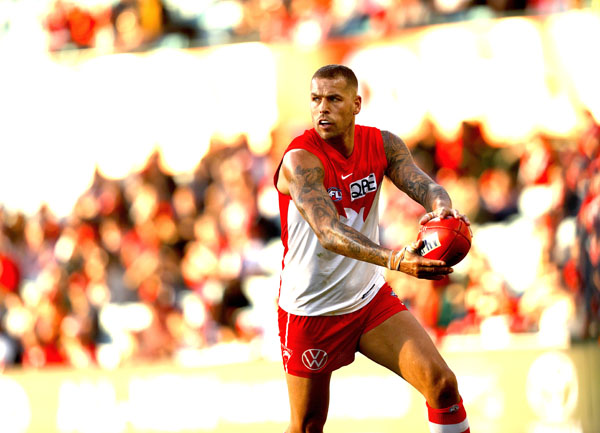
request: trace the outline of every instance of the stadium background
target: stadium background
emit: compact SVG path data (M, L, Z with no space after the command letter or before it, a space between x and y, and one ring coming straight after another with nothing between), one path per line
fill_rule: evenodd
M276 196L271 176L288 141L310 125L307 93L311 74L324 63L346 63L356 71L365 103L357 122L389 129L404 138L421 166L448 189L456 206L473 221L474 243L470 255L442 285L389 275L390 283L431 334L457 374L474 432L600 432L599 290L600 286L600 61L600 17L597 4L560 1L505 2L263 1L49 1L13 0L0 3L0 359L0 416L2 433L58 433L283 431L289 414L279 355L275 310L281 256ZM396 377L362 359L335 375L328 432L426 432L423 399ZM388 246L403 245L415 237L421 208L385 186L381 237Z

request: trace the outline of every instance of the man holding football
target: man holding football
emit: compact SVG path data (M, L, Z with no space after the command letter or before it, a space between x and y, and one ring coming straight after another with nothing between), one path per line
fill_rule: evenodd
M279 326L283 360L291 408L291 419L287 433L321 433L326 420L329 403L329 387L332 372L353 362L356 350L405 379L425 397L428 410L430 430L437 433L469 433L469 426L455 376L441 356L427 333L397 297L384 279L384 268L402 272L418 278L441 279L453 270L442 261L426 259L417 253L423 241L415 242L399 250L392 250L379 245L378 202L383 177L387 176L397 188L425 207L427 212L419 222L424 225L433 218L457 217L469 224L468 219L453 208L447 192L416 166L405 143L392 133L355 124L355 116L362 110L357 79L351 69L338 65L328 65L317 70L311 80L311 112L313 128L291 142L274 177L279 196L284 256L279 297Z

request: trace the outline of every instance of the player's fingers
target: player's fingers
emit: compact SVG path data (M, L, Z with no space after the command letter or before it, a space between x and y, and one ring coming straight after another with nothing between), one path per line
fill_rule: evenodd
M437 211L440 218L443 219L450 216L455 216L454 211L456 210L443 207L442 208L438 208L436 211Z
M412 263L410 269L407 273L421 279L440 279L446 276L454 271L452 267L446 266L444 262L435 260L422 259L422 262Z
M420 225L424 225L429 221L435 217L435 216L436 215L431 212L422 216L419 222Z
M443 267L446 267L446 263L444 262L445 261L422 258L420 262L420 266L423 267L434 269L439 269Z
M453 272L453 268L422 268L415 270L414 274L417 278L426 279L440 279L448 275Z
M419 279L434 280L441 280L445 278L445 275L423 275L418 277Z
M462 214L459 214L459 218L461 219L466 223L470 233L471 237L473 236L473 232L471 228L471 224L469 219L466 215Z
M470 221L468 217L464 214L461 214L458 210L454 209L453 208L453 213L456 219L457 218L461 219L468 225L470 225Z
M421 248L422 248L424 243L423 240L417 240L405 246L404 249L405 253L404 254L404 258L408 258L409 254L415 255L420 258L420 254L419 252Z
M422 238L412 242L407 246L407 251L410 252L414 254L418 254L418 251L424 246L424 242Z
M472 238L473 236L473 232L471 227L470 222L469 223L467 219L467 226L469 230L469 232L471 236Z
M453 268L449 267L436 267L432 268L429 268L428 272L438 275L446 275L454 272Z

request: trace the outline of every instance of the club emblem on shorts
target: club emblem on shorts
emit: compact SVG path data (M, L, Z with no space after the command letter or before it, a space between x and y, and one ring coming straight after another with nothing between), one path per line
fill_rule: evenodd
M324 351L320 349L307 349L302 355L302 361L305 367L309 369L314 371L319 370L325 366L328 360L328 354Z
M287 366L288 362L292 355L293 351L282 344L281 343L282 355L282 356L284 367L286 370L287 372Z
M328 190L329 195L334 202L337 202L341 200L342 198L342 193L340 189L336 187L330 187Z

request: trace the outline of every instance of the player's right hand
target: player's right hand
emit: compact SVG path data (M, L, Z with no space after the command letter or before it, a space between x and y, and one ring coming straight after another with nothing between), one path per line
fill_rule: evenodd
M420 279L441 280L447 275L453 272L452 268L447 266L445 262L438 260L433 260L422 257L419 252L423 245L423 240L418 240L404 247L402 250L393 252L390 258L390 267L391 269L400 271L412 276Z

